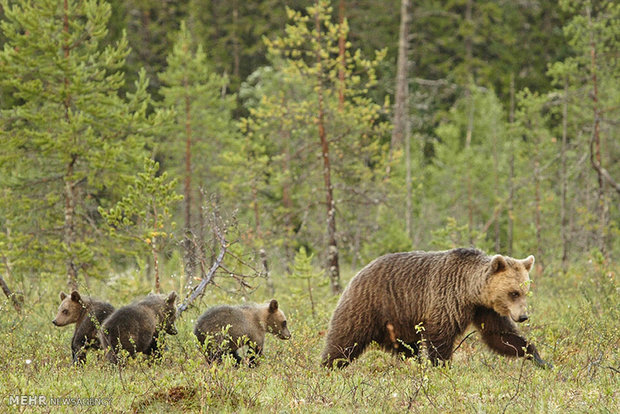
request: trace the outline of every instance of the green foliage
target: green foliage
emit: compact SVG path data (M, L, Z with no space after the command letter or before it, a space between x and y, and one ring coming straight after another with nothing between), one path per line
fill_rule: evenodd
M412 250L412 242L407 234L406 230L402 224L402 220L398 218L394 217L392 210L384 205L378 207L378 216L375 230L371 237L368 237L361 250L361 254L362 262L369 262L375 258L388 253L408 251Z
M308 255L304 246L302 246L296 254L294 259L293 272L290 276L290 278L303 280L306 284L307 297L310 303L313 317L316 317L315 304L315 299L313 295L313 290L316 283L317 279L323 275L323 273L314 271L312 265L313 255ZM303 289L299 292L303 291Z
M122 241L133 240L138 241L144 250L160 251L167 239L171 237L175 223L170 221L174 205L183 198L180 194L175 193L176 179L169 179L167 171L158 175L159 164L149 158L144 158L143 172L137 174L127 189L126 195L112 207L106 210L100 207L99 212L104 220L111 235L115 238ZM140 256L140 250L134 250L135 255ZM132 248L135 249L135 245L131 244Z
M181 22L180 30L176 33L173 48L167 59L167 68L157 75L162 85L159 91L163 98L161 106L169 109L175 114L173 122L157 148L165 169L177 177L183 177L185 202L190 204L190 211L201 213L201 188L213 194L219 194L228 190L230 181L235 176L226 165L223 155L226 151L238 152L237 128L232 119L232 112L235 107L236 96L223 94L228 86L228 77L216 74L202 46L194 46L195 43L185 23ZM190 223L185 223L185 229L195 229L196 225L189 217Z
M129 51L124 37L116 45L102 46L110 13L109 5L100 1L68 1L66 9L57 1L46 0L34 2L2 2L4 17L1 26L6 42L0 56L0 88L15 104L2 110L0 118L0 138L4 147L0 157L0 184L9 200L2 208L2 232L12 247L6 254L15 263L30 261L29 265L15 270L29 274L32 266L43 272L59 272L64 266L73 278L78 271L98 276L108 262L107 244L98 229L97 208L117 199L143 152L145 141L158 121L147 116L150 98L146 91L146 80L142 73L135 87L135 92L123 98L117 94L124 82L124 74L120 70ZM23 211L31 211L31 217L25 222Z
M431 244L435 250L446 250L469 245L469 240L471 233L468 225L458 225L457 220L452 217L447 217L445 227L432 231L432 237ZM473 236L477 241L480 236L474 234Z
M286 28L284 36L266 40L272 67L258 71L242 89L241 93L246 99L250 115L240 121L246 138L245 154L253 155L245 168L253 173L251 181L246 181L250 194L258 194L252 200L253 206L258 206L261 219L284 229L283 239L279 240L291 258L292 236L302 245L307 240L316 240L324 231L324 226L314 224L324 222L324 208L318 201L325 198L319 188L325 191L322 158L315 156L321 149L318 129L319 109L319 90L323 97L323 120L329 147L328 155L331 168L331 179L338 209L349 211L370 198L377 198L380 191L376 184L377 177L384 172L385 147L383 143L390 126L380 118L386 109L369 98L367 93L376 83L376 68L386 52L380 50L372 60L364 59L359 51L352 51L350 43L346 43L344 82L337 76L341 65L338 55L338 39L341 34L346 38L348 31L346 20L342 26L332 22L332 8L322 0L302 13L289 9L288 14L293 23ZM339 103L338 90L343 90L344 101ZM317 19L320 31L315 28Z

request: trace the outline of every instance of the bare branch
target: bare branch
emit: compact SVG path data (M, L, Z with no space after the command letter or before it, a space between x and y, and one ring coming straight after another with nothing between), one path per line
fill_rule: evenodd
M223 260L227 250L228 245L221 235L219 233L216 229L217 234L220 239L220 244L221 248L217 257L210 269L208 273L204 275L200 283L194 290L190 296L177 308L177 313L179 317L199 295L201 295L205 288L208 283L212 280L215 273L220 266Z
M593 167L620 195L620 184L615 181L611 176L609 172L603 167L599 163L594 155L594 147L593 149L595 138L595 133L593 133L590 142L590 160Z

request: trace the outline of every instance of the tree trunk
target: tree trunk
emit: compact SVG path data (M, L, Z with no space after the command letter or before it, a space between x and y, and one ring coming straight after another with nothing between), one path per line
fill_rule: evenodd
M154 264L155 288L155 293L158 294L160 293L160 281L159 268L158 253L157 236L153 235L151 242L151 248L153 259ZM154 223L154 232L158 231L157 211L155 203L153 203Z
M405 215L406 233L410 240L413 240L412 209L412 188L411 153L411 141L410 120L408 116L405 125L405 150L406 172L406 211Z
M507 247L506 249L508 257L513 255L513 240L514 222L513 218L514 204L513 205L514 197L514 179L515 175L514 168L515 159L514 154L514 137L510 136L510 141L509 175L509 189L508 210L507 223L508 221L507 236ZM514 125L515 103L515 90L514 73L511 73L510 88L510 104L509 121L510 125Z
M240 45L238 31L239 22L238 24L239 9L239 5L237 0L233 1L233 31L232 35L233 45L233 75L236 79L240 80Z
M73 255L73 246L75 242L75 213L76 199L75 188L77 184L72 178L74 171L75 162L78 160L75 154L68 165L64 180L64 195L65 201L64 216L64 224L63 241L68 253L66 260L66 265L68 280L67 279L69 290L76 290L78 287L77 281L78 271L78 266Z
M282 186L282 205L284 208L285 213L284 218L284 226L286 234L284 241L284 249L287 266L294 261L294 249L291 244L291 241L293 233L293 202L291 196L291 174L290 167L291 163L290 144L290 131L281 129L280 133L284 146L283 169L283 173L285 176Z
M265 275L267 288L272 298L275 294L275 288L270 274L267 255L266 250L262 248L259 250L259 254L263 268L263 271Z
M323 165L323 172L325 189L327 216L327 271L329 276L332 294L337 294L341 291L339 267L338 249L336 239L336 211L331 178L331 171L328 140L325 129L325 121L322 76L323 72L321 55L317 47L316 55L317 65L317 84L318 106L318 132L321 145ZM320 45L321 39L321 30L318 12L315 16L316 37L317 45Z
M542 211L541 198L541 192L540 185L541 181L540 162L536 158L534 168L535 194L534 193L535 205L535 215L534 215L536 239L536 255L537 259L536 263L538 268L540 269L539 273L542 274L544 271L543 252L542 243L542 222L541 215Z
M565 76L564 85L564 95L562 113L562 132L561 155L561 209L560 214L562 249L562 256L561 260L563 273L566 273L568 265L568 220L566 212L568 183L567 160L566 150L567 144L567 128L568 94L568 80Z
M196 254L194 241L192 235L192 216L191 212L192 200L191 182L192 170L192 161L191 157L192 153L191 103L189 95L187 77L183 82L185 90L185 131L186 135L185 156L184 202L185 210L185 236L184 240L185 260L185 267L186 281L189 282L193 277L195 273Z
M408 48L409 26L409 16L410 0L401 0L401 9L397 66L396 89L394 109L394 117L392 134L388 158L387 175L389 175L393 153L396 149L403 142L403 138L406 132L408 112Z
M471 35L465 36L466 68L468 75L468 83L465 90L465 94L469 112L468 117L468 121L466 133L465 148L467 151L470 147L473 133L474 121L474 106L472 90L474 83L473 69L472 65L473 49L473 41ZM471 171L467 170L465 174L467 197L468 221L468 232L470 246L474 243L473 235L474 219L473 192L471 176ZM466 4L465 17L466 24L471 24L472 18L472 14L473 0L468 0Z
M596 47L593 35L592 28L590 28L590 44L591 66L591 77L593 90L591 95L593 103L593 114L594 118L593 133L590 148L590 154L591 162L597 174L598 191L597 194L597 203L599 219L598 232L598 247L605 256L607 255L606 243L607 221L607 206L605 194L605 183L602 166L600 131L600 113L598 95L598 87L596 61ZM591 19L590 8L587 9L589 24L591 25Z
M339 86L338 90L339 98L339 105L338 107L339 111L342 111L344 107L345 95L345 76L346 58L345 54L346 48L346 43L345 34L342 26L343 26L345 18L345 0L339 0L339 20L340 28L338 41L339 53L339 66L338 70Z
M497 130L497 126L495 125L493 133L493 162L494 184L496 192L500 192L499 177L499 156L498 145ZM495 251L497 253L501 251L500 240L500 226L499 213L494 222L494 229Z
M66 259L66 265L69 289L74 291L78 287L77 283L78 267L74 259L72 249L75 242L75 216L76 196L75 192L77 183L73 178L74 168L78 158L77 154L72 154L71 159L68 164L64 179L64 196L65 200L64 217L63 241L68 252L68 256ZM64 77L65 94L63 102L66 122L70 123L69 113L71 105L71 96L69 92L69 78ZM64 0L63 11L63 31L68 37L69 27L68 11L69 12L68 0ZM65 42L63 45L64 58L68 60L70 51L70 45Z

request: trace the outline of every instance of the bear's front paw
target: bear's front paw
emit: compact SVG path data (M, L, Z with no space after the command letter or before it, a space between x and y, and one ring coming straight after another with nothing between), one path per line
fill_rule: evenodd
M533 355L533 357L534 361L538 367L545 369L549 369L553 368L553 364L550 364L552 363L544 361L537 353Z

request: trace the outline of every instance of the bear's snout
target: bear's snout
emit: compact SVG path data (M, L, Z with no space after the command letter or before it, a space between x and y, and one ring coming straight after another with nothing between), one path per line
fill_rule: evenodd
M520 315L517 321L517 322L521 323L527 321L529 319L528 315L524 314L523 314L521 315Z
M52 320L52 323L56 326L58 326L58 324L56 320L54 320L56 319Z

